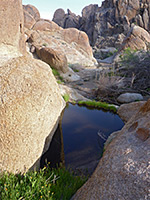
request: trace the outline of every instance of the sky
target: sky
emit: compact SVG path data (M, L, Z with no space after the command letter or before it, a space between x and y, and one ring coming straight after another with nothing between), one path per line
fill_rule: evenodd
M91 4L98 4L100 7L102 0L22 0L22 4L25 5L30 4L35 6L39 11L41 15L41 18L50 19L52 19L54 12L59 8L63 8L66 13L68 8L73 12L78 15L81 15L81 12L84 7Z

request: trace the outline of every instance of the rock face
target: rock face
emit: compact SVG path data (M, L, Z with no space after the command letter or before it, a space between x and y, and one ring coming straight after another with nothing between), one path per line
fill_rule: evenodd
M31 29L36 22L37 21L40 19L40 14L39 12L34 6L30 5L23 5L24 17L24 26L29 29Z
M23 18L22 1L16 1L12 0L6 1L0 0L0 25L1 23L0 30L0 84L1 88L0 93L1 98L0 105L0 151L1 149L0 158L0 171L6 171L16 173L23 173L33 167L38 165L42 154L46 149L47 141L48 137L50 142L54 132L62 110L64 107L64 102L60 94L58 86L49 66L42 61L33 59L26 53L25 48L24 32L23 27ZM21 56L24 52L25 56Z
M113 200L118 199L124 200L143 199L149 199L150 172L149 166L150 156L150 125L149 121L150 115L150 100L148 100L141 108L139 112L134 116L130 119L121 131L117 132L116 136L117 135L107 147L104 154L91 178L79 189L72 199L76 200L92 200L99 199L104 200L109 199Z
M5 55L9 54L9 57L17 56L25 53L25 43L24 38L23 21L22 2L21 0L16 1L12 0L0 0L0 44L0 55L6 56Z
M81 17L77 16L74 14L69 14L72 12L70 11L66 15L62 9L56 10L55 15L54 13L53 21L60 25L61 27L65 28L74 27L87 33L89 37L91 45L100 48L105 48L107 39L107 46L112 47L118 47L121 41L119 40L122 34L126 35L129 31L133 23L139 26L147 31L150 31L149 16L150 18L150 5L149 1L141 0L132 0L128 1L124 0L106 0L102 2L102 6L98 8L98 5L94 5L92 4L83 8ZM71 15L71 18L74 20L69 20Z

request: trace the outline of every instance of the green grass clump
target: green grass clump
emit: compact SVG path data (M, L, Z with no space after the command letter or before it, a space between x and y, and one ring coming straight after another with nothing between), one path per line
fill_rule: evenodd
M63 97L66 103L67 102L68 102L70 98L69 95L70 94L64 94Z
M64 83L60 80L57 80L58 85L59 84L60 84Z
M64 82L64 80L62 76L60 74L56 69L52 68L52 72L54 76L62 82Z
M52 67L52 72L54 76L60 76L59 72L55 69L53 68Z
M5 173L4 174L0 174L0 199L3 200L35 200L39 199L48 200L59 200L61 199L65 200L69 200L74 193L85 183L86 179L87 178L83 177L75 176L63 168L55 169L49 169L51 168L47 167L44 168L38 172L27 172L27 173L23 175L19 174L17 175Z
M75 72L79 72L79 70L77 69L71 69Z
M116 114L117 110L116 107L112 105L110 105L106 103L95 101L80 101L79 100L78 105L84 105L88 107L90 107L102 109L115 112Z

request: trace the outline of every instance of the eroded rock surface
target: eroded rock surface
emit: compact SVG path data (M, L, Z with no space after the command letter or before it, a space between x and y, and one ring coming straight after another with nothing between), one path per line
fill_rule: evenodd
M63 108L63 101L61 96L59 92L58 86L54 77L48 65L38 60L34 60L29 57L19 57L12 60L0 68L1 80L0 78L1 85L1 89L0 93L1 97L0 108L0 147L1 151L0 156L0 171L7 170L16 173L20 172L24 172L33 166L42 154L45 142L46 137L51 133L51 137L52 139L54 129Z

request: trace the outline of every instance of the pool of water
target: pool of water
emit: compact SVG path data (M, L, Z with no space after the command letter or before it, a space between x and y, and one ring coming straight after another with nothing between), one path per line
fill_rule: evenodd
M123 127L124 123L123 122L118 115L107 111L94 109L90 109L86 107L80 107L76 105L69 104L65 109L62 118L55 134L52 141L49 149L43 156L40 162L44 165L45 158L48 161L46 162L57 163L61 162L64 163L66 167L70 167L74 169L83 169L94 170L102 154L105 141L112 132L119 130Z

